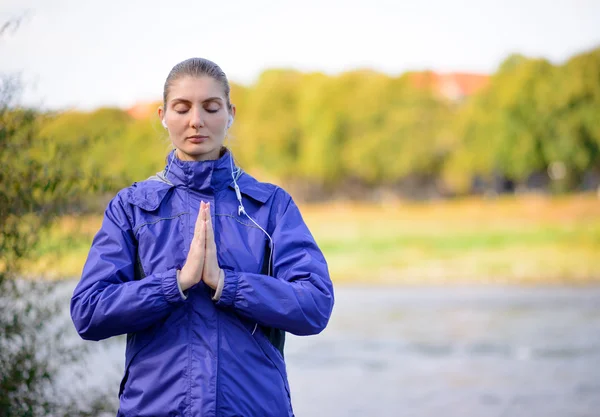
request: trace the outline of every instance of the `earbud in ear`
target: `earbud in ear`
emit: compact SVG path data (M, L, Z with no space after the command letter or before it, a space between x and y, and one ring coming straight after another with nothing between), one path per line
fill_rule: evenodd
M233 120L234 120L232 115L230 113L227 125L227 128L230 128L233 122Z
M163 118L162 120L162 126L166 129L168 128L165 120Z

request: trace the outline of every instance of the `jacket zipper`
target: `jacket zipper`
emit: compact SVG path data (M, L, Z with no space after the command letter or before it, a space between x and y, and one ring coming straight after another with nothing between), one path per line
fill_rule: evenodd
M216 320L217 334L217 349L215 353L215 357L217 362L216 367L216 385L215 390L216 394L215 407L215 417L217 417L219 408L220 388L219 378L220 370L220 327L219 312L215 309ZM217 193L213 193L213 209L215 214L214 219L216 219L216 208ZM216 221L211 219L213 226L213 230L215 241L217 240L217 230ZM218 260L218 249L217 251L217 262Z
M192 402L192 383L193 379L192 368L192 358L193 354L192 349L193 344L192 337L192 324L193 316L192 312L191 303L188 302L186 306L187 310L188 334L187 338L188 342L188 366L187 368L189 373L188 378L188 387L189 409L189 413L190 417L193 415ZM189 235L189 231L192 214L190 213L187 217L187 223L184 230L184 235L189 241L190 246L186 244L187 247L190 247L193 236L190 239ZM190 202L190 196L189 191L186 194L188 200L187 203L188 207L191 207ZM189 254L189 249L186 257L186 259ZM192 295L190 291L190 298Z
M220 371L220 326L218 312L216 317L217 333L217 350L215 356L217 362L216 369L216 386L215 393L216 391L215 410L215 416L218 416L219 405L220 391L219 377Z

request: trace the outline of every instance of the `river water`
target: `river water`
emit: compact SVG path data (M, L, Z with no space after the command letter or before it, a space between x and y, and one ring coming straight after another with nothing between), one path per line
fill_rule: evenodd
M330 324L321 335L306 337L287 336L286 357L294 409L297 417L395 416L436 417L491 416L600 417L600 287L572 288L557 287L539 288L494 287L422 288L397 288L337 287L336 304ZM124 337L98 343L83 363L88 389L114 387L115 412L117 407L116 396L124 362ZM69 295L73 282L64 294Z

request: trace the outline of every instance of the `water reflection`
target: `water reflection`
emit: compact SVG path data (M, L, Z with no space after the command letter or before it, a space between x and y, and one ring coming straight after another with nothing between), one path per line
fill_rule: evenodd
M354 288L338 290L336 310L329 328L318 338L290 338L287 354L295 407L298 416L321 415L335 416L362 415L393 416L516 416L520 415L569 416L596 416L600 405L600 289L532 288L431 288L385 289Z

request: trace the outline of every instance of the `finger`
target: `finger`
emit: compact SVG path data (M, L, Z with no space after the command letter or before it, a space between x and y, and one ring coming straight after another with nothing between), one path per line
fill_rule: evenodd
M203 222L203 208L204 202L202 202L199 210L195 225L194 231L194 235L197 236L200 234L200 227Z
M205 248L206 242L206 222L202 221L200 221L200 228L198 238L198 243L200 247Z
M206 221L206 247L211 249L215 247L214 231L212 223L212 218L210 214L210 202L207 208L208 215Z

